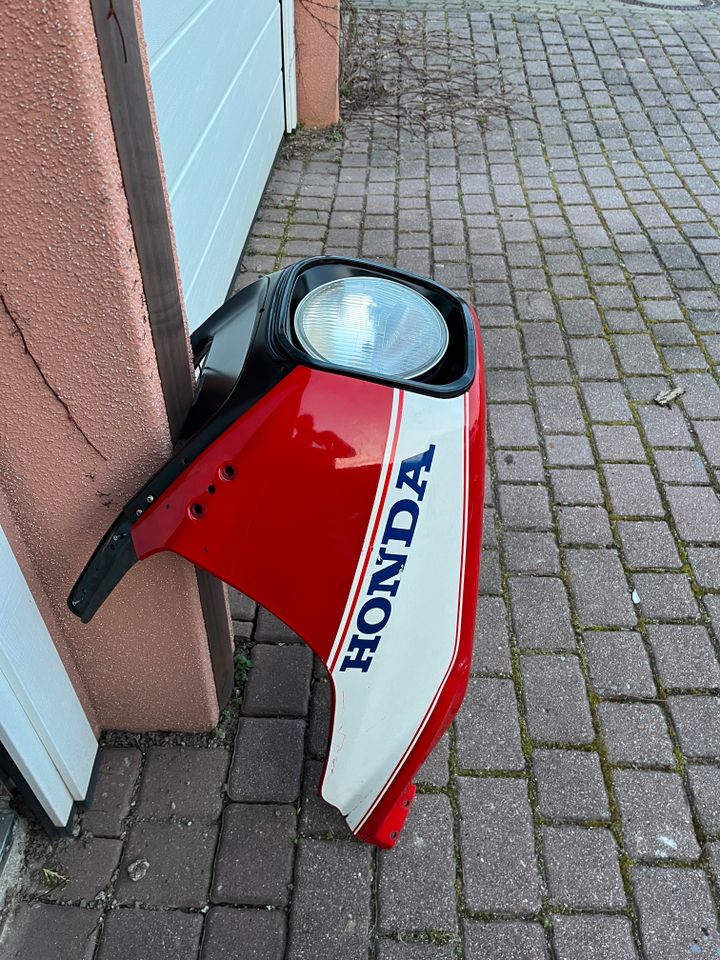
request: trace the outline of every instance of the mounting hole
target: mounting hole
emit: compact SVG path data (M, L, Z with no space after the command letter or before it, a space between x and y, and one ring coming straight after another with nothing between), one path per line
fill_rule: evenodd
M404 807L409 809L411 802L410 800L406 800L404 803Z
M227 464L222 467L220 471L220 475L223 479L228 481L234 479L236 473L234 468L231 464Z
M398 835L397 831L392 831L390 834L390 839L396 839Z
M205 512L204 508L202 504L198 502L195 502L190 505L189 510L190 515L195 519L199 519L203 517Z
M212 484L208 486L208 493L212 495L216 492L216 487Z

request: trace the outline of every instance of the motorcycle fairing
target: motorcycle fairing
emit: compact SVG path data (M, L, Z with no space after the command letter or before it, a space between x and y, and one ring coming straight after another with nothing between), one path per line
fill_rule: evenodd
M475 375L467 389L455 395L440 396L302 364L292 365L176 473L162 490L155 485L132 522L124 514L120 553L125 565L163 550L172 550L236 587L270 610L307 642L328 669L333 695L331 734L321 794L341 811L356 836L385 848L394 845L415 792L411 780L454 716L465 693L470 664L478 582L484 470L484 401L477 321L472 314Z

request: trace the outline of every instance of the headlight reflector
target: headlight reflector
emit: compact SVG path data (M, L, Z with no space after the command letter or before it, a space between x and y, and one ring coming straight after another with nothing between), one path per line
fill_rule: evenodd
M427 372L441 359L447 348L449 336L446 324L441 314L431 302L409 287L383 278L358 276L331 281L315 288L302 299L295 312L295 330L301 345L312 357L337 366L389 378L410 379Z

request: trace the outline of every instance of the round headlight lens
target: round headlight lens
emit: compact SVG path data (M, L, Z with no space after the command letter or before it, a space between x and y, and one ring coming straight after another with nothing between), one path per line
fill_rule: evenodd
M329 282L314 289L302 299L295 312L295 330L300 343L311 356L337 366L389 378L410 379L427 372L441 359L448 346L448 330L442 315L426 298L410 288L390 280L374 277L352 277Z

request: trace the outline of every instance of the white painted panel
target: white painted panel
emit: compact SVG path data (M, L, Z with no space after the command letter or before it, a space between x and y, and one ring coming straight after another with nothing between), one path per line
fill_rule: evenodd
M5 535L0 528L0 674L13 691L25 717L24 724L32 729L71 795L78 801L85 797L97 749L95 737ZM21 740L29 735L25 729L16 729L14 735ZM4 741L9 751L10 744Z
M68 822L73 807L73 798L35 731L7 679L0 673L0 739L35 796L55 826L62 827Z
M286 125L283 74L283 30L291 26L292 3L267 0L238 4L233 0L185 0L169 5L161 0L142 0L143 27L149 54L151 79L184 295L191 329L195 328L224 300Z

